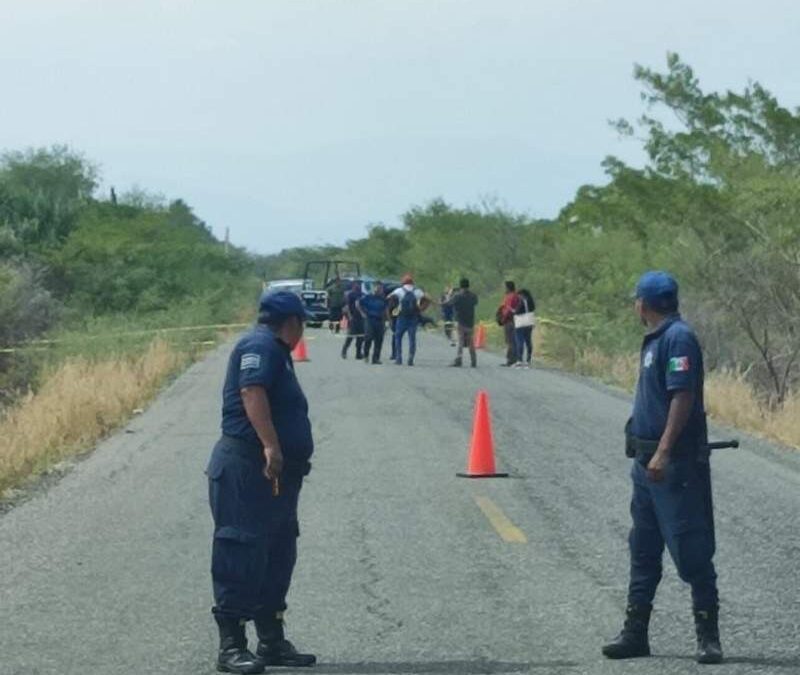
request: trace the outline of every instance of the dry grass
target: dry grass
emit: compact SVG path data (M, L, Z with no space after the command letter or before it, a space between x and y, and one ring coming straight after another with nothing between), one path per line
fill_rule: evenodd
M609 384L621 387L629 391L634 389L638 377L639 359L637 354L621 356L610 355L595 349L587 349L576 357L576 369L581 374L598 378Z
M800 395L796 392L790 396L779 411L772 413L769 417L769 422L767 434L771 437L787 445L800 448Z
M135 409L141 407L155 395L166 378L185 365L189 358L186 353L175 349L163 340L157 339L140 355L92 360L81 357L68 358L46 377L38 391L25 397L0 420L0 493L29 476L37 474L53 463L81 451L126 421Z
M706 381L706 402L709 413L715 418L723 422L793 447L800 448L800 394L796 393L788 397L783 406L771 410L760 401L753 389L742 374L728 371L712 373Z
M711 417L720 422L792 447L800 448L800 392L790 396L781 408L771 409L760 400L755 390L743 374L727 371L717 371L707 376L705 389L706 407ZM639 366L639 354L623 355L610 355L598 350L588 349L576 354L573 349L559 349L557 330L551 331L547 327L536 329L543 346L536 352L553 364L631 391L635 388Z
M706 382L706 390L705 394L707 410L712 417L719 419L738 428L764 432L768 417L750 384L740 374L726 371L721 371L709 375Z

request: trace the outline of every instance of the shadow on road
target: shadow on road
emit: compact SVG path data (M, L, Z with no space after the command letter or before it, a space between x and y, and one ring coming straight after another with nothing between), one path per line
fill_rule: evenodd
M498 673L511 673L526 672L540 668L553 669L577 667L578 663L567 661L518 662L505 662L480 660L467 660L404 662L319 663L312 671L316 674L365 675L422 675L428 673L434 673L468 675L478 675ZM285 672L300 672L295 670Z

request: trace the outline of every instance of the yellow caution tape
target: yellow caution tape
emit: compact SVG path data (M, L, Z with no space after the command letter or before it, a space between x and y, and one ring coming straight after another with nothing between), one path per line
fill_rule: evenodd
M67 338L45 339L39 339L17 344L17 346L0 348L0 353L12 353L24 350L43 350L54 344L121 337L141 336L151 334L181 332L204 330L216 330L237 329L249 327L252 323L231 323L229 324L211 324L191 326L168 327L115 332L91 335L83 335ZM569 330L581 330L581 326L571 325L542 317L537 317L537 323L555 326ZM495 322L485 321L478 322L485 327L490 329L499 328ZM365 337L362 335L336 334L336 337Z
M569 330L581 330L583 327L576 325L572 325L543 317L536 316L536 321L537 325L548 325L560 327ZM497 329L502 328L493 321L480 321L479 323L486 328L493 329Z
M11 353L24 350L41 350L51 345L63 343L111 338L137 336L162 333L185 332L199 330L214 330L235 329L249 327L252 323L235 323L231 324L213 324L193 326L168 327L130 331L123 331L90 335L82 335L68 338L42 339L21 343L14 347L0 348L0 353Z

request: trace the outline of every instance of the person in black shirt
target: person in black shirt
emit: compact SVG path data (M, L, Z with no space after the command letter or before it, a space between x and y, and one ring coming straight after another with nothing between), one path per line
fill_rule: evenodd
M473 339L475 320L475 309L478 303L478 298L470 289L470 283L468 279L462 278L459 283L459 290L453 294L447 304L453 308L454 316L457 325L458 343L457 356L451 365L455 367L462 366L464 347L468 348L472 367L477 367L477 356Z

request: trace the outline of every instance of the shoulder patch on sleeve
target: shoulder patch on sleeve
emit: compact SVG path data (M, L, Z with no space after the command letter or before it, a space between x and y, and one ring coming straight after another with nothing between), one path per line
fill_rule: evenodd
M261 355L256 353L248 353L242 355L240 363L240 370L256 369L260 368L261 362Z
M690 369L690 361L688 356L682 356L680 357L676 357L670 358L668 368L669 373L679 372L688 372Z

